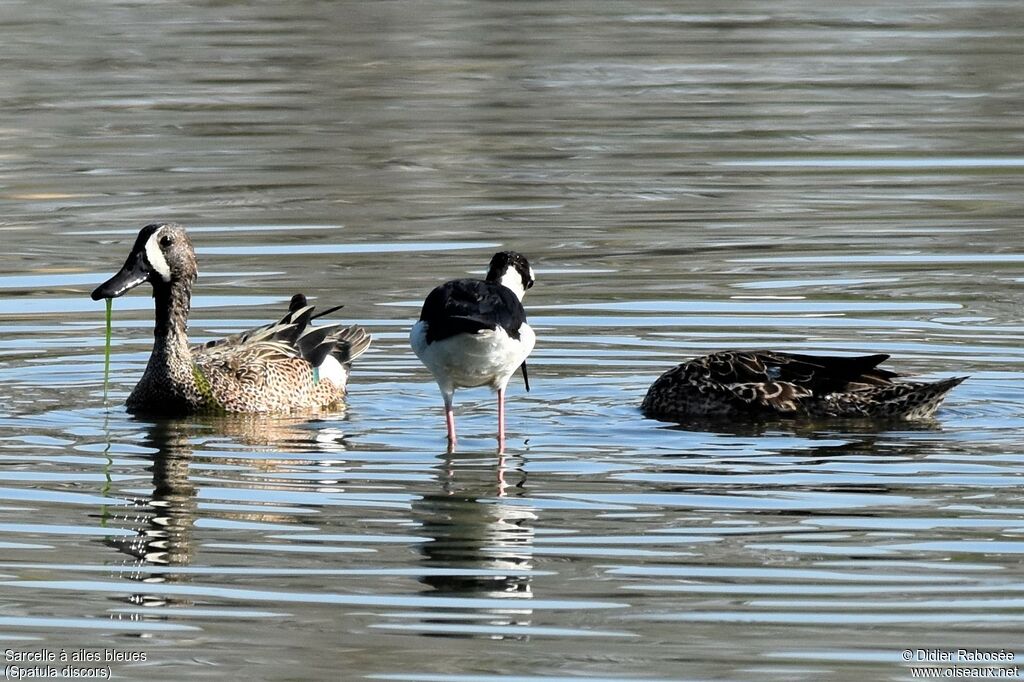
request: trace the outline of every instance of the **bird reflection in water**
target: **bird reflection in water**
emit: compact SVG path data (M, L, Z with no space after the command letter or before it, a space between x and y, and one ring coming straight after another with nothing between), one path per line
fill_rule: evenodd
M134 504L122 513L118 511L103 519L105 526L119 526L135 531L135 536L109 536L102 541L128 556L128 562L136 571L116 573L117 577L147 583L183 582L188 576L171 572L146 570L153 567L184 566L191 564L193 549L192 531L197 513L196 488L189 479L189 463L193 454L188 430L172 420L148 423L143 445L154 449L152 472L152 495L129 498ZM141 592L130 595L127 602L136 606L188 605L190 600L171 599L157 594Z
M198 488L189 472L192 463L206 464L212 459L203 452L213 447L229 449L239 443L245 443L245 453L264 445L279 457L260 459L216 455L217 465L232 465L271 470L293 463L287 453L338 452L347 449L343 439L335 430L310 428L306 419L247 415L228 415L202 419L138 421L146 429L141 445L152 449L152 495L128 498L132 506L105 507L101 522L106 527L120 527L134 531L135 535L107 536L101 542L128 556L126 563L135 569L118 571L115 576L145 584L186 583L198 576L188 571L175 572L173 567L188 567L193 563L198 546L193 536L197 519L214 516L239 520L272 523L296 523L294 516L277 512L271 506L265 513L254 509L223 511L199 510ZM140 590L126 600L134 607L190 607L192 599L165 596L158 590ZM260 483L264 488L276 485L268 479Z
M420 533L432 539L419 546L424 572L420 579L431 596L510 600L508 607L479 609L472 612L441 610L421 620L433 634L474 636L472 626L488 626L486 637L505 637L494 633L493 626L530 626L533 612L528 601L534 597L531 586L536 515L533 507L515 502L526 497L526 475L520 458L499 457L496 470L493 455L445 455L438 469L439 490L414 501L412 507L413 516L421 524ZM458 626L471 626L469 632ZM458 573L445 572L454 568Z

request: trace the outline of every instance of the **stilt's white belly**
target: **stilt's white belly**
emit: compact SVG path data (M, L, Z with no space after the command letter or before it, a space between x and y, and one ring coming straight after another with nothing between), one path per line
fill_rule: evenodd
M416 355L431 372L442 388L474 387L488 385L497 390L504 387L517 369L527 358L535 345L535 333L526 323L521 326L519 339L513 339L500 327L495 330L486 330L472 334L461 334L428 344L426 340L427 323L420 321L415 324L410 335L410 342Z

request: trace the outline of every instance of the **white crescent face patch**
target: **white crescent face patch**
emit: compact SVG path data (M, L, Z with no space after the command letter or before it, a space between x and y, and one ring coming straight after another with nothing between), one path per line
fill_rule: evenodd
M513 267L508 267L500 279L500 283L512 291L521 302L525 293L522 277L518 271Z
M171 270L163 254L158 241L163 230L157 230L149 239L146 243L145 250L145 255L151 269L160 275L164 282L171 282Z

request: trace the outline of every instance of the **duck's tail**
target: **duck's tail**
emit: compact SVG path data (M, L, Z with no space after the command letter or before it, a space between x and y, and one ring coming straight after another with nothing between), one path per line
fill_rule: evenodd
M332 337L335 342L334 349L331 355L344 365L348 365L367 350L371 343L372 338L365 329L357 325L352 325L339 331Z
M928 419L932 417L949 392L969 377L964 376L949 378L934 382L900 382L875 392L872 410L875 416L886 416L910 421Z
M313 328L309 323L313 320L324 317L341 309L343 305L334 306L314 314L314 307L307 305L307 298L299 292L292 297L288 311L281 323L295 326L297 336L293 341L300 349L302 356L310 360L311 364L318 367L328 355L334 358L346 368L350 367L351 362L367 350L371 342L371 337L364 328L354 325L344 328L339 325L328 325Z

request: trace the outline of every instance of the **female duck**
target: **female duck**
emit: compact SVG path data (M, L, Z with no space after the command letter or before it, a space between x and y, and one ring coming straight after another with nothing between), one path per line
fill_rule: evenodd
M897 373L877 367L890 356L883 354L855 357L818 356L768 351L726 351L711 354L685 362L667 371L652 384L642 404L645 416L665 421L679 421L696 417L847 417L881 419L918 420L931 417L950 390L967 377L954 377L934 382L896 381Z
M314 307L305 305L305 298L296 295L287 314L279 322L200 346L191 346L186 335L192 287L198 273L194 249L184 227L173 223L157 223L143 227L121 271L92 291L92 299L115 298L148 281L153 286L156 320L153 351L143 376L125 403L129 412L168 415L202 412L238 412L255 413L313 411L330 408L343 401L351 362L368 348L371 339L361 327L353 326L343 329L340 325L310 326Z

